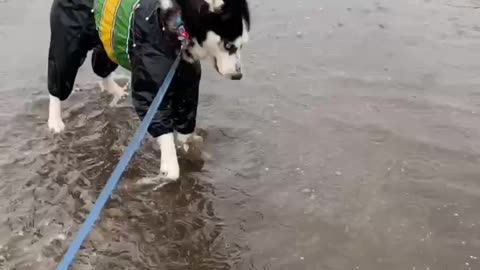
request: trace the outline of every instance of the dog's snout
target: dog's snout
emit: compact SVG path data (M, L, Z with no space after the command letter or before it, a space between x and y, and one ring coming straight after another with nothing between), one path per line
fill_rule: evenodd
M238 74L233 74L231 77L232 80L241 80L243 76L243 74L241 73L236 73Z

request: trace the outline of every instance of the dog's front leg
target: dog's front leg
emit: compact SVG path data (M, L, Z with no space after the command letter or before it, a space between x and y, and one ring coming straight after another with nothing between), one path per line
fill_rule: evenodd
M161 177L170 180L177 180L179 177L179 165L178 160L173 133L168 133L155 138L160 147L161 153L161 162L160 171Z

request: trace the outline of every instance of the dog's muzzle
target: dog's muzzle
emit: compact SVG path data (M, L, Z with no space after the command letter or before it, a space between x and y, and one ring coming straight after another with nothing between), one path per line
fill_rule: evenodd
M241 80L243 76L241 66L241 64L237 63L235 67L235 70L236 72L230 76L230 79L233 80Z
M244 77L243 76L241 65L242 64L238 63L235 66L235 71L234 73L226 74L222 74L219 69L217 60L214 57L214 66L217 72L218 72L224 77L233 80L240 80Z
M241 73L237 73L239 74L235 74L231 76L231 80L241 80L243 76L243 74Z

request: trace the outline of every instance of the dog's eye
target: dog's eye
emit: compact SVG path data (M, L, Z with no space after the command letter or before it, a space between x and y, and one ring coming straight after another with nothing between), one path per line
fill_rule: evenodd
M238 48L232 43L225 43L224 45L225 49L229 54L233 54L237 52Z

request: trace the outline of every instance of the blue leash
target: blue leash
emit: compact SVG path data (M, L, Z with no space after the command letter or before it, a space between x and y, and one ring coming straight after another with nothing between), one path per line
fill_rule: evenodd
M147 132L148 127L152 120L166 93L181 59L181 50L171 67L152 103L131 142L126 149L120 160L109 179L88 216L82 226L76 237L66 252L56 270L68 270L82 244L91 231L103 208L108 199L117 185L129 162L140 145L142 140Z

